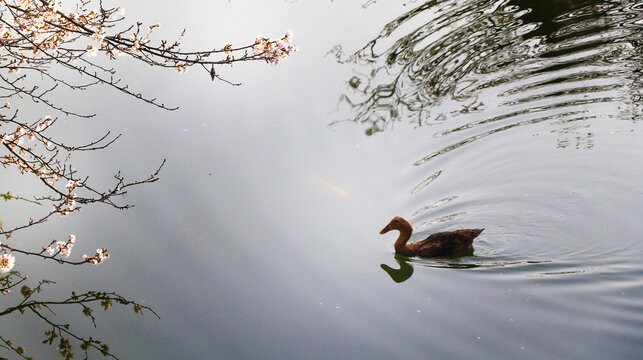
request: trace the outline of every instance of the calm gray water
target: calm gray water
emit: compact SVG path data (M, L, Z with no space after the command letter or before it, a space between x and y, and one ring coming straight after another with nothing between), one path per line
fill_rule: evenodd
M124 135L111 149L76 158L75 166L105 185L118 168L131 178L145 176L167 157L159 182L131 190L125 200L137 206L125 212L98 206L16 236L15 244L29 244L33 237L60 237L76 233L78 254L107 246L113 258L98 268L67 267L19 258L30 277L57 280L46 296L63 297L73 290L112 290L153 307L161 319L116 308L98 315L97 329L74 308L57 314L82 333L102 339L122 359L548 359L640 359L643 352L643 205L642 78L643 3L635 1L322 1L202 2L188 0L178 9L168 2L154 2L157 13L148 12L151 2L122 2L129 18L161 23L167 37L188 28L186 45L195 47L252 41L258 32L277 36L292 28L301 51L277 67L256 63L225 68L219 72L242 87L212 83L205 72L169 73L127 63L120 70L139 90L181 108L173 112L160 111L102 88L70 103L100 114L93 120L69 119L65 126L79 136L91 137L110 129ZM475 243L474 256L448 260L397 257L393 252L394 234L378 235L378 231L395 215L406 217L415 227L414 241L432 232L467 227L486 227ZM1 319L2 333L44 358L55 357L55 349L39 344L44 328L37 320L14 315ZM20 177L4 173L0 191L21 189ZM18 208L17 215L39 210Z

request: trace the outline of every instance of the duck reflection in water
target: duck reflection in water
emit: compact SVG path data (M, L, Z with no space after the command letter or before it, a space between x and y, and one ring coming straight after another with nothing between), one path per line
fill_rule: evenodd
M405 281L411 277L414 271L413 267L409 262L409 258L402 255L396 254L395 259L401 268L395 269L385 264L381 264L380 266L383 270L387 272L391 279L397 283L400 283Z
M407 243L411 236L413 229L410 223L401 217L394 217L388 225L381 230L379 234L384 234L392 230L399 230L399 235L395 243L395 253L406 256L439 257L453 257L464 256L473 254L473 240L485 229L462 229L451 231L440 232L432 234L425 239L407 245Z

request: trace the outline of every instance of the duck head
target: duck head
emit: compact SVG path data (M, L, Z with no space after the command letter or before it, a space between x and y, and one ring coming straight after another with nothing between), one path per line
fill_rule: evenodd
M389 224L380 231L380 234L384 234L392 230L396 230L400 231L407 230L412 230L412 226L411 225L408 221L403 218L398 216L399 217L394 217L389 223Z

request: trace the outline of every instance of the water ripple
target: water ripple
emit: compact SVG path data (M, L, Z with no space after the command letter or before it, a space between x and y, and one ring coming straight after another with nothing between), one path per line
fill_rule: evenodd
M449 197L443 198L432 203L432 204L424 206L413 213L413 216L416 216L430 209L436 208L445 204L458 198L458 196L451 196Z

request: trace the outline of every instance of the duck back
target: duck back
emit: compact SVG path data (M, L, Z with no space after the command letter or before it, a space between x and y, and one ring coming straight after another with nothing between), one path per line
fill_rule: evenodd
M459 229L459 230L434 233L425 239L408 245L415 256L434 257L438 257L443 256L448 257L469 255L473 253L473 240L485 229Z

